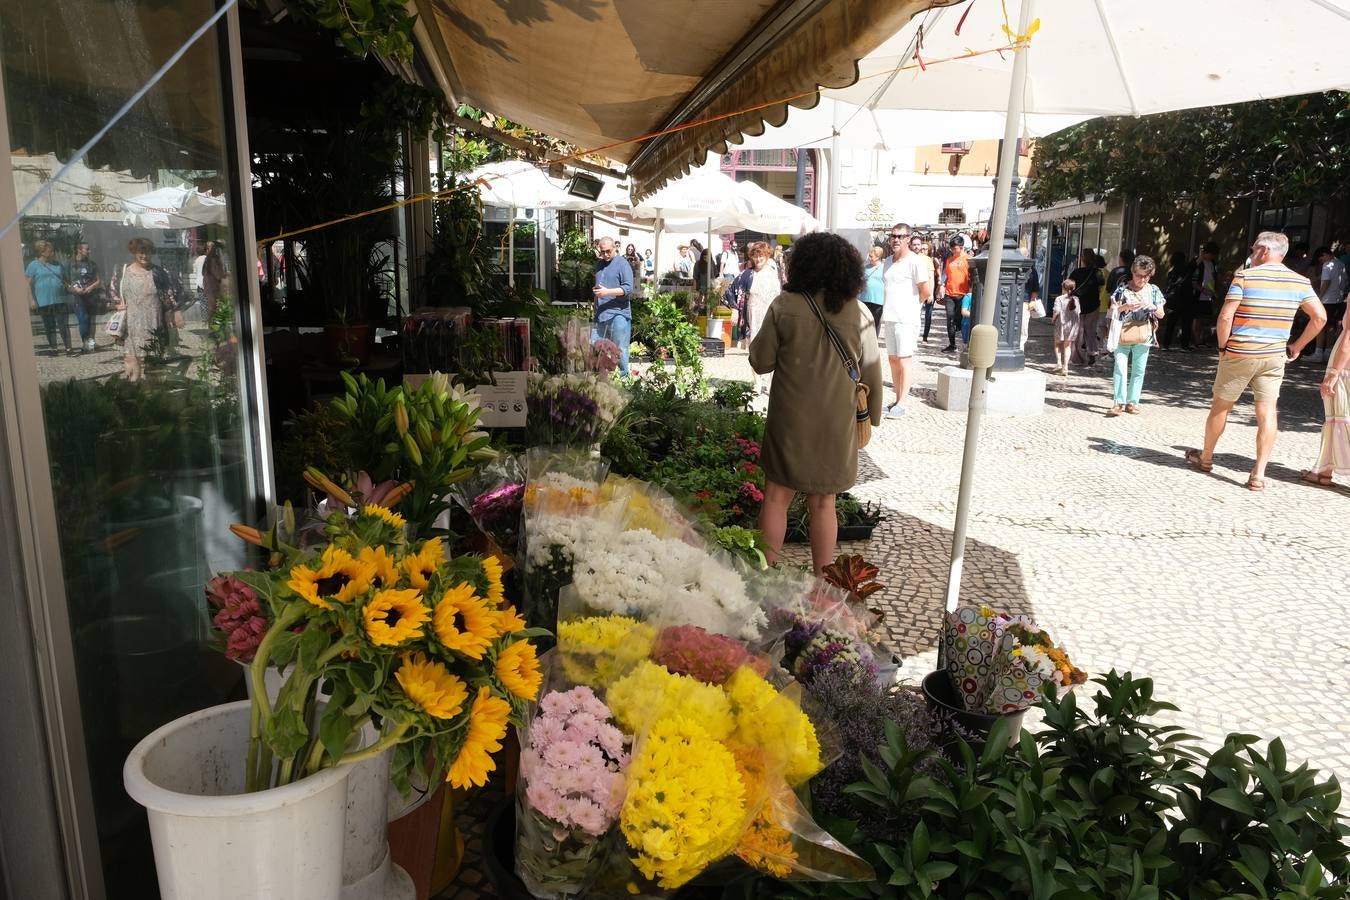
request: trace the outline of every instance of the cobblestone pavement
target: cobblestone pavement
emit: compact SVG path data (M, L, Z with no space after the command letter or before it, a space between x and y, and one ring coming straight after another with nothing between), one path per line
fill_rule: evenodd
M961 596L1034 615L1090 674L1124 669L1155 679L1157 696L1181 707L1175 720L1210 743L1233 731L1284 737L1291 755L1350 778L1350 640L1341 624L1350 595L1350 555L1346 554L1350 486L1321 489L1297 482L1297 473L1316 459L1321 424L1320 365L1291 364L1281 400L1281 429L1263 495L1243 489L1254 454L1255 422L1249 398L1239 404L1219 445L1213 475L1202 475L1183 463L1183 448L1200 444L1215 362L1214 354L1154 351L1150 355L1140 416L1103 417L1110 404L1110 359L1065 377L1051 374L1044 415L1023 418L985 417ZM887 517L868 544L842 545L841 550L864 553L881 567L887 631L908 658L904 671L915 681L932 668L938 619L943 607L966 416L937 409L933 401L938 371L952 356L936 352L946 334L935 321L932 342L920 347L914 393L905 419L885 421L862 456L856 496L883 505ZM1046 322L1036 321L1027 353L1032 366L1050 372L1053 358ZM708 363L714 377L749 378L744 351ZM789 553L793 560L810 559L802 547Z

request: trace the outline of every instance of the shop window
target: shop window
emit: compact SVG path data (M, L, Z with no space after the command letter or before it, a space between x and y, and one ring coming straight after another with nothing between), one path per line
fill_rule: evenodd
M39 198L0 247L0 274L10 308L8 344L31 355L14 387L40 402L44 427L47 458L28 460L30 483L51 487L57 535L37 552L61 563L70 632L56 636L54 670L75 672L84 748L66 748L87 764L98 843L84 862L98 866L108 898L154 898L158 890L145 816L123 790L121 768L128 750L151 730L183 714L240 696L242 669L216 649L204 589L212 572L254 564L227 526L255 519L260 511L252 461L257 451L239 312L252 279L288 277L270 259L264 264L239 240L239 211L230 199L233 153L216 32L203 37L83 159L71 159L71 151L95 132L217 8L210 0L149 4L58 0L36 5L8 4L0 25L0 68L8 117L0 126L19 207Z

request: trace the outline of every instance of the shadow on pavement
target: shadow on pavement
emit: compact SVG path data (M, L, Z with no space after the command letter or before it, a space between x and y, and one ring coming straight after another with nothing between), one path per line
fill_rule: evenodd
M1189 470L1193 469L1184 457L1185 451L1194 445L1172 445L1171 452L1154 448L1121 443L1105 437L1088 437L1088 442L1091 449L1101 453L1144 461L1167 468ZM1242 454L1229 452L1215 452L1213 459L1216 468L1210 474L1194 470L1197 477L1208 477L1245 487L1246 477L1254 465L1254 457ZM1304 486L1304 482L1299 478L1301 470L1273 460L1266 465L1266 480L1283 481ZM1339 484L1321 489L1350 496L1350 489ZM1310 489L1318 488L1309 484Z
M887 587L870 598L870 604L885 611L885 628L895 649L907 657L935 647L944 609L952 540L952 530L884 506L885 518L876 530L870 542L841 542L838 553L862 554L882 570L878 579ZM1028 597L1021 567L1014 553L980 541L968 539L963 569L961 599L964 604L986 603L1011 613L1035 616ZM908 672L909 677L921 678L924 673Z

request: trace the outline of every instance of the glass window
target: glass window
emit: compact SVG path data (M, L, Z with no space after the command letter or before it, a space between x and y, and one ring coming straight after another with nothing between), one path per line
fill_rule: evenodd
M121 769L126 754L145 734L177 716L239 696L242 669L213 646L204 586L212 572L245 565L244 545L227 530L232 522L255 520L251 425L243 413L239 306L259 261L241 247L229 193L231 157L217 33L206 34L84 158L72 159L72 150L85 142L216 9L211 0L162 3L53 0L40 4L7 3L0 19L0 68L6 100L7 163L20 206L39 198L10 235L5 261L21 256L22 271L0 271L6 287L26 295L35 361L58 528L58 545L39 549L61 558L104 882L108 898L150 898L158 895L145 815L123 791Z
M1083 232L1082 245L1098 251L1110 264L1119 250L1118 246L1113 247L1104 243L1102 239L1102 229L1099 215L1092 215L1085 218L1083 222Z

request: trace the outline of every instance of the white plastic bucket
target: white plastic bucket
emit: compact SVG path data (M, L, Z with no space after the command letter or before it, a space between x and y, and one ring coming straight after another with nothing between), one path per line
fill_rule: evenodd
M247 700L200 710L169 723L144 738L130 753L124 766L124 784L130 796L147 809L162 900L270 900L334 900L341 891L349 767L327 769L293 784L254 793L244 793L250 708Z

